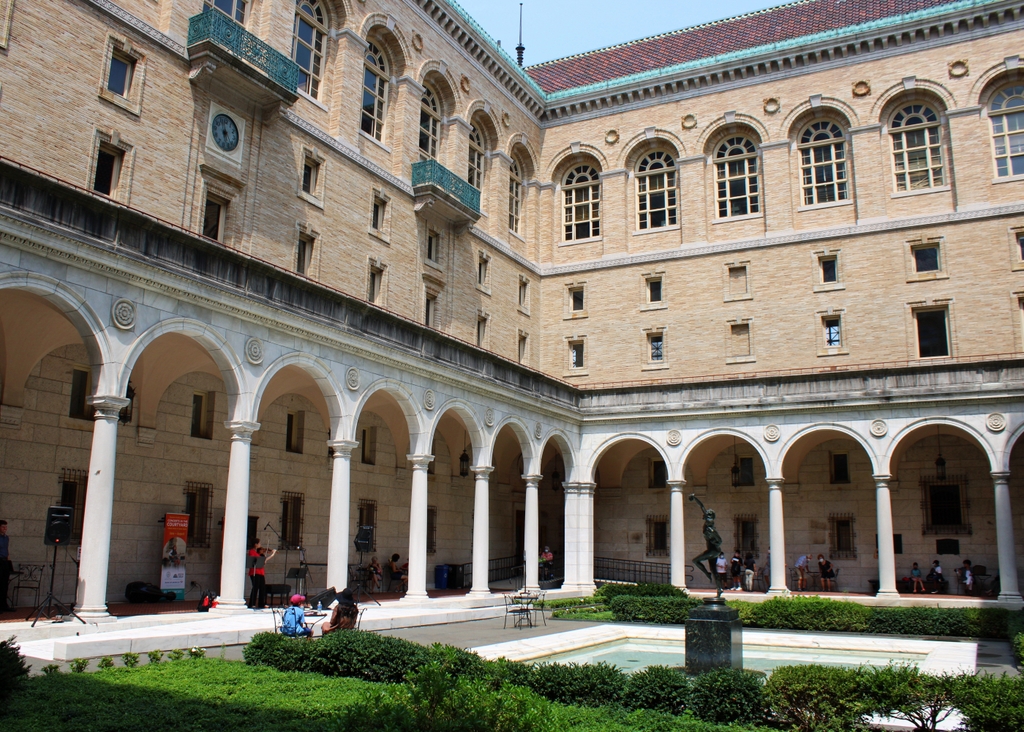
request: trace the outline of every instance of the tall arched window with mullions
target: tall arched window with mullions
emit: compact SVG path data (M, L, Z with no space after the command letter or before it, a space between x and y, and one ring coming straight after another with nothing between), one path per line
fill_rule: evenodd
M993 145L997 177L1024 175L1024 85L1016 85L1001 90L993 98L989 105L988 113L991 120L993 132Z
M574 168L567 174L563 184L565 241L575 241L600 236L600 179L598 171L590 165L582 165Z
M835 122L825 121L818 121L809 125L800 136L799 145L801 164L801 182L803 197L803 205L808 206L849 200L848 170L845 138L842 130Z
M482 136L479 130L474 126L470 130L469 141L468 168L468 174L467 179L470 184L478 189L482 189L483 185L484 159L484 144Z
M222 12L239 23L244 24L246 15L247 5L246 0L205 0L205 6L216 9Z
M760 213L760 193L758 175L758 161L756 147L752 141L744 137L731 137L720 144L715 152L716 196L718 207L717 218L727 218Z
M944 185L943 162L941 147L941 131L939 115L932 109L922 104L912 104L902 108L894 115L890 125L893 154L894 186L897 192L920 190Z
M421 154L421 159L436 159L438 146L441 116L440 107L437 96L432 89L426 86L421 100L420 117L419 146Z
M520 164L514 157L510 165L509 184L509 229L513 232L518 234L520 230L520 224L522 197L522 176Z
M677 225L677 204L676 169L673 157L665 152L655 151L642 158L637 168L636 177L638 229L645 230Z
M324 44L326 32L325 14L319 2L315 0L297 0L293 36L293 58L299 67L298 89L318 99L322 72Z
M383 54L373 42L368 42L367 49L364 59L364 81L361 118L361 130L378 141L382 140L382 134L386 110L389 73L387 62Z

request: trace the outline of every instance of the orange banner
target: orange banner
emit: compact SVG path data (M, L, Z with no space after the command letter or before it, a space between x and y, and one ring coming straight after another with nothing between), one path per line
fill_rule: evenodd
M168 591L174 591L178 599L184 599L186 576L186 562L188 531L190 516L186 514L168 513L165 517L163 549L162 555L161 590Z

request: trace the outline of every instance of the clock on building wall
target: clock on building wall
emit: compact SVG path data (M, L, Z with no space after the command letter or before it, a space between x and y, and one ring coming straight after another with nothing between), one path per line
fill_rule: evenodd
M211 124L211 131L214 141L219 148L226 152L231 152L235 150L239 142L239 130L234 120L226 114L222 113L215 115Z

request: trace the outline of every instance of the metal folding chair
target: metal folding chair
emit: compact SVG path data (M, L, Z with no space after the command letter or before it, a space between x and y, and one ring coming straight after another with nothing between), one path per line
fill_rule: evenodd
M510 614L513 618L515 628L526 626L532 627L532 609L529 603L514 595L505 595L505 605L506 609L505 620L503 628L507 628L507 621Z

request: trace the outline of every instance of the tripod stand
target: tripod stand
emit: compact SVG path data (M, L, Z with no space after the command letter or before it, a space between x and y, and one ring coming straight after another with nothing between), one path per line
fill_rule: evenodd
M355 580L353 589L354 591L354 601L361 602L360 598L364 596L375 603L380 607L380 603L371 594L365 590L365 579L367 575L371 570L365 568L363 564L363 551L359 552L360 558L358 568L354 575Z
M31 627L34 627L41 617L51 618L51 610L55 608L64 616L72 616L84 624L86 622L76 614L73 609L65 605L54 596L53 591L55 575L55 569L57 553L57 545L53 546L53 558L51 564L51 575L49 591L47 595L32 613L26 617L26 621L35 616Z

